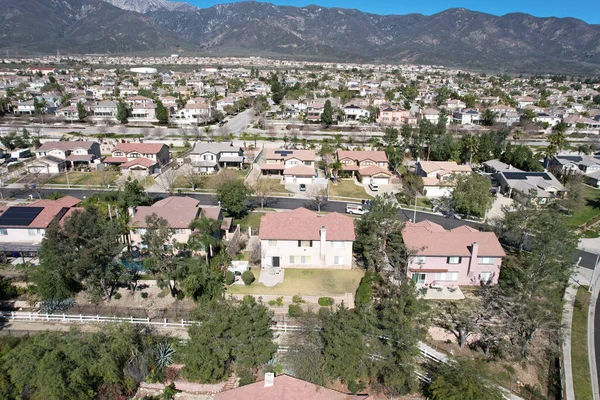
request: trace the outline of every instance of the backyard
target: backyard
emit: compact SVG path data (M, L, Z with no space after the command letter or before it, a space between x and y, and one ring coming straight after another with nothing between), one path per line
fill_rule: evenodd
M285 269L284 282L273 287L267 287L258 282L260 271L259 267L252 270L258 281L249 286L243 285L232 285L227 289L228 293L235 294L266 295L274 295L291 296L295 295L310 296L322 296L341 295L347 293L355 293L356 290L365 271L356 269L350 270L306 269Z
M584 190L585 192L585 207L574 211L572 216L568 220L568 225L575 227L587 224L593 220L598 220L600 217L600 189L596 189L586 185Z
M242 229L250 227L255 228L259 228L261 218L267 213L263 212L249 212L246 216L241 219L233 219L233 225L235 226L240 225Z
M573 380L576 399L592 399L592 390L591 385L587 341L588 319L588 311L590 296L585 287L579 287L576 298L575 305L573 312L571 347L572 364Z
M92 172L68 172L68 181L67 183L67 177L65 173L58 174L51 177L47 184L55 184L66 185L69 181L70 185L91 186L114 185L120 173L116 171L96 171Z
M339 180L337 184L330 183L329 190L329 197L344 197L351 198L368 199L372 199L372 196L368 195L365 190L363 186L356 185L353 180Z

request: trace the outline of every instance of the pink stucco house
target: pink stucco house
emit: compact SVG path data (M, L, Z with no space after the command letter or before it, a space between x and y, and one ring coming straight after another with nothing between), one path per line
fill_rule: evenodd
M418 223L408 223L403 231L403 239L411 255L409 258L408 273L417 284L432 285L464 285L497 284L502 260L506 255L496 236L493 232L482 232L464 225L448 231L439 225L428 221L423 221Z

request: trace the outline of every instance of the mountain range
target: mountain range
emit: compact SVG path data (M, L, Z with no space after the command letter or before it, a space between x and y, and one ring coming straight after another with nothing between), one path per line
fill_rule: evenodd
M0 47L25 55L56 52L67 53L165 53L177 51L195 55L254 55L292 57L313 60L433 64L453 67L500 72L549 72L573 74L600 74L600 25L593 25L574 18L540 18L520 13L498 16L462 9L451 9L429 16L419 14L399 15L376 15L353 9L329 8L312 5L304 7L278 6L269 3L243 2L217 5L209 8L198 8L186 3L161 0L3 0L4 13L0 13Z

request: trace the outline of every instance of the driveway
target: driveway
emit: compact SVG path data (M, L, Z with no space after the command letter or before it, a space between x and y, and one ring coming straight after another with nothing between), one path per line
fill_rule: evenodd
M503 219L504 215L503 207L512 207L514 204L514 200L508 197L498 194L493 203L491 208L488 212L486 217L489 219Z
M227 133L231 132L238 136L241 132L245 130L252 120L254 116L254 112L251 108L240 113L232 118L224 125L223 129L225 129Z
M391 194L398 193L399 191L399 186L396 184L380 184L378 185L379 189L378 191L373 191L370 189L368 184L357 183L355 180L356 184L360 186L364 186L366 193L374 197L375 197L380 194L389 193L393 193Z

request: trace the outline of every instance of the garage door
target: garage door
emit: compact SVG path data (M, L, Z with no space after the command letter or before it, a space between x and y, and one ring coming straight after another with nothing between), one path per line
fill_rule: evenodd
M388 184L389 182L389 178L384 178L378 177L380 178L373 178L373 181L378 184Z
M285 178L285 182L288 183L293 183L294 181L294 177L292 176L286 176Z
M296 180L297 183L311 184L313 178L311 177L297 177Z
M362 177L362 183L365 184L369 184L371 181L371 177Z

